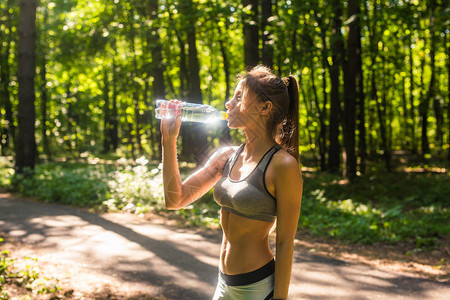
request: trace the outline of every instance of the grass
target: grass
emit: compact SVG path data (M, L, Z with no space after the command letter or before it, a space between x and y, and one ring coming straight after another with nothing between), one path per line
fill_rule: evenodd
M414 244L416 248L431 249L437 246L440 239L450 234L450 177L446 174L395 172L397 173L377 173L361 176L351 183L339 176L316 172L305 172L302 210L298 228L307 230L316 236L328 236L352 243L372 244L380 242L394 244L401 241L407 241ZM164 207L162 183L161 165L149 162L143 157L134 162L121 159L106 163L101 163L97 160L84 163L65 162L39 164L33 177L13 176L10 165L0 162L0 185L9 186L26 196L32 196L48 202L55 202L91 208L104 211L126 211L132 213L167 212ZM194 204L186 208L171 213L178 215L188 224L194 226L219 227L219 206L215 203L211 191ZM183 177L187 176L192 170L187 164L181 164Z
M43 276L35 258L27 257L19 259L13 259L8 251L4 250L0 252L0 300L25 299L34 299L38 295L47 295L53 299L62 299L61 294L61 290L56 279ZM0 245L5 241L0 237ZM11 296L11 290L14 291L14 297ZM20 293L21 297L17 297Z

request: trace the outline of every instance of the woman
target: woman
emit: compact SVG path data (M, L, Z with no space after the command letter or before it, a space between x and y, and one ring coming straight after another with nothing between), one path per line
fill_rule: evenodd
M187 206L214 187L214 199L221 205L220 218L223 234L220 257L219 279L213 299L259 300L287 298L292 267L294 240L300 213L302 189L302 176L299 164L298 143L298 83L292 75L281 80L266 67L257 65L240 79L232 99L225 104L229 114L228 121L229 128L240 128L245 132L246 142L239 147L226 147L217 151L204 166L182 182L177 164L176 143L180 128L181 121L179 117L174 120L161 120L163 152L163 175L165 202L167 209L177 209ZM276 260L269 246L269 233L276 219Z

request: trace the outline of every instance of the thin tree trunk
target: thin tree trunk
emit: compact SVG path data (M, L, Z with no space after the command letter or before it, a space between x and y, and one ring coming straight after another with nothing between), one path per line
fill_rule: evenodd
M258 0L244 0L242 1L245 11L243 17L244 51L244 61L246 68L250 68L255 66L260 62L259 55L259 46L258 11Z
M47 115L48 99L46 85L47 85L46 74L46 64L47 62L45 57L45 53L41 53L41 67L40 71L41 83L40 87L41 97L41 109L42 125L41 129L43 146L44 153L46 154L48 160L51 160L51 155L49 143L49 138L47 134Z
M372 84L373 93L372 96L375 96L377 108L378 118L379 120L381 137L382 141L383 157L385 161L385 165L388 172L392 171L391 170L390 152L389 150L388 133L386 121L387 109L386 102L386 78L388 77L386 73L385 64L386 58L383 56L381 56L382 62L382 66L383 66L382 70L386 77L383 83L383 95L381 99L381 104L379 101L376 88L375 78L375 71L373 71ZM374 68L374 64L372 64L373 69Z
M411 149L413 154L417 153L417 144L415 134L416 127L415 129L416 119L415 121L416 115L416 110L414 102L414 96L413 92L415 87L414 78L414 72L413 74L414 69L414 65L412 49L412 43L413 45L412 36L412 30L409 36L409 72L410 70L409 79L410 83L409 94L410 110L409 114L410 120L410 129L412 149Z
M36 0L23 0L19 1L20 11L18 31L19 33L18 54L18 74L19 92L18 96L19 100L18 111L18 135L16 151L16 164L15 169L18 174L23 173L26 168L34 169L36 158L35 123L35 90L34 83L35 79L36 55L35 51L36 47Z
M188 82L189 89L188 91L187 100L194 103L203 103L203 98L200 84L200 70L196 42L196 11L197 9L192 2L192 0L186 0L185 4L182 8L185 16L189 16L189 21L186 25L188 52L188 75L189 73ZM189 159L193 158L198 165L202 164L209 156L209 146L206 137L205 125L197 123L197 124L184 124L185 134L183 141L183 148L184 156Z
M139 76L138 71L137 60L135 46L135 34L132 17L130 16L134 15L132 10L129 15L130 37L130 42L132 54L133 64L132 88L133 102L134 107L135 129L135 136L137 145L137 149L139 153L143 152L141 137L140 130L140 98L138 91L141 88L138 82L133 78L137 78Z
M312 89L314 96L314 101L313 101L316 107L317 113L319 119L320 129L318 137L319 150L320 164L320 168L323 172L326 168L326 148L325 135L325 124L323 112L320 107L318 96L317 89L314 78L315 78L315 71L314 64L313 60L310 60L311 77Z
M329 53L327 45L326 36L326 27L323 23L322 17L315 12L315 16L320 30L320 34L322 42L323 47L321 55L322 61L322 83L323 103L321 109L319 104L318 108L320 112L320 129L319 138L321 154L321 170L326 170L327 166L326 156L327 152L327 127L325 123L325 119L327 119L327 113L328 97L327 90L327 81L326 70L330 68L328 61L328 57Z
M152 58L151 68L150 73L154 79L152 85L153 89L153 93L154 99L166 99L166 89L164 77L165 67L163 63L161 39L159 33L158 13L159 1L157 0L149 0L147 3L147 13L149 18L152 22L152 27L147 36L148 45L149 45ZM158 127L156 131L157 140L156 144L158 149L156 155L154 159L161 160L162 151L161 140L161 133ZM153 102L151 105L153 106Z
M359 0L348 0L348 29L347 52L347 57L344 63L344 129L344 140L346 155L346 168L344 174L347 178L352 178L356 176L356 170L357 164L356 160L355 143L356 113L356 99L358 96L356 88L356 80L358 65L357 59L358 53L358 42L360 38L359 25Z
M113 90L112 91L112 103L110 121L111 119L111 128L109 132L113 152L114 151L118 149L119 143L118 129L119 125L118 107L117 98L117 78L116 65L114 57L113 58L112 67L113 71L112 86Z
M109 91L109 84L108 73L106 69L104 71L103 98L104 100L104 106L103 110L104 116L104 128L103 153L109 153L111 150L111 137L109 133L111 126L111 119Z
M447 115L448 127L447 144L450 145L450 45L448 45L447 37L449 33L447 32L446 31L445 38L444 47L446 47L446 51L447 53L446 57L447 67L447 96L448 100L447 105ZM447 159L450 160L450 147L449 145Z
M7 0L6 6L4 10L6 21L6 25L8 29L8 33L5 39L1 36L0 37L1 41L5 40L4 54L0 50L0 80L1 84L0 89L0 105L4 107L5 113L6 126L2 128L1 135L2 155L6 155L6 149L14 145L16 137L15 134L16 130L15 128L13 115L11 98L9 88L11 74L10 73L10 66L9 61L12 38L13 31L12 30L12 17L10 11L11 1Z
M344 45L340 29L342 26L341 16L342 18L342 10L340 0L333 0L332 5L333 9L332 32L332 37L330 40L330 45L333 64L330 67L331 92L330 95L330 115L329 136L330 144L328 160L328 169L333 173L338 172L340 163L339 123L339 116L341 115L340 108L340 97L339 93L340 85L340 75L343 62Z
M435 63L432 67L432 77L434 77L434 94L430 100L433 104L433 109L436 120L436 146L439 153L441 153L443 146L444 139L444 135L443 131L444 123L443 109L441 105L440 97L436 97L436 90L439 86L438 80L439 76L433 75L434 72L436 75L436 66ZM433 40L432 45L432 51L435 52L436 45L434 44L436 43L434 35L432 37ZM430 53L431 56L431 51Z
M46 67L47 63L46 56L47 49L46 48L47 42L46 38L45 25L48 21L48 9L44 7L44 14L42 24L40 24L39 37L38 35L39 45L40 61L39 59L40 67L40 96L41 100L40 104L41 122L41 129L43 149L46 156L47 160L51 160L51 155L49 145L49 139L47 133L47 112L48 100L47 91L46 84L47 86L46 73Z
M272 28L270 20L273 14L272 11L272 0L261 0L261 4L262 26L262 64L267 66L273 69L273 57L274 53L273 46L273 39L271 38Z
M361 32L361 27L360 22L361 18L359 17L357 20L358 22L356 26L357 41L356 62L356 70L355 77L356 83L355 85L356 89L358 112L358 130L359 132L358 141L359 159L360 157L359 168L360 174L365 174L366 168L367 153L366 132L365 124L366 122L366 110L364 89L363 82L364 84L362 65L362 52L360 32ZM358 1L357 13L361 17L360 5Z
M185 31L185 29L180 30L173 26L173 27L175 34L180 50L180 56L179 60L180 70L180 77L179 75L180 83L180 89L179 96L183 99L185 98L188 84L187 85L187 81L189 77L187 63L185 42L182 37L180 33L181 32ZM175 25L173 18L172 13L170 9L168 9L168 13L170 22Z
M219 45L223 60L223 65L225 77L225 81L226 87L224 103L230 99L230 64L223 37L224 36L220 25L218 25L217 28L219 36ZM225 123L221 130L221 135L220 133L219 140L221 145L227 145L231 144L231 137L229 128ZM225 20L225 24L227 24L227 20Z
M307 99L304 88L304 83L303 85L301 74L299 78L299 83L300 91L302 96L301 99L303 99L306 112L306 122L305 127L308 129L309 129L310 125L310 121L309 117L311 114L311 109L309 105L310 101L307 101ZM311 133L311 131L309 130L307 130L308 139L309 141L309 145L313 145L314 143ZM313 156L316 157L316 153L314 147L313 150Z
M424 158L424 156L429 153L428 128L428 117L429 103L431 98L434 97L434 72L432 72L428 90L427 94L422 93L422 97L420 105L421 131L421 150L422 150L421 154ZM425 91L424 81L424 77L423 72L425 67L425 63L426 57L424 56L422 60L422 64L421 81L422 91ZM434 64L434 51L433 46L431 46L430 55L431 62L431 66L435 65Z

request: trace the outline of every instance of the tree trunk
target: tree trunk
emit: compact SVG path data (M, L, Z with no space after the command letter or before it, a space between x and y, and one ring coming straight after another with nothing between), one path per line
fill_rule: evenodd
M46 154L48 160L51 160L51 155L49 143L49 139L47 133L47 115L48 99L46 85L47 85L46 76L46 64L47 62L45 57L45 53L40 52L42 57L41 62L40 74L41 80L40 88L41 96L41 103L42 131L42 140L44 153Z
M112 89L113 87L112 94L112 103L110 120L111 122L111 127L109 132L112 149L113 151L117 150L117 149L119 145L118 128L119 124L118 107L117 98L117 80L116 65L115 60L113 57L112 68L113 74Z
M244 45L244 60L245 66L249 69L259 64L259 43L258 14L258 0L243 0L244 11L243 16L243 23Z
M435 79L434 77L434 73L432 70L428 91L425 96L422 92L422 97L419 109L420 113L421 125L421 154L424 158L424 156L429 153L428 128L428 117L429 103L431 98L434 97L434 84ZM421 66L422 70L421 75L421 83L422 91L426 90L425 89L424 82L424 77L423 73L425 67L425 63L426 57L424 56L422 60L422 64ZM433 68L434 64L435 57L434 50L432 45L430 50L431 68Z
M413 92L415 87L414 78L414 72L413 74L414 69L413 65L414 65L412 49L412 43L413 45L412 36L412 30L409 36L409 72L410 70L409 79L410 83L409 94L410 109L409 113L410 121L411 147L413 147L411 149L413 154L417 153L417 144L415 134L415 127L416 119L415 121L416 116L415 113L416 109L414 103L414 96Z
M441 105L440 97L436 97L436 90L439 85L437 81L439 77L436 76L436 72L435 59L433 58L432 64L431 69L432 75L431 75L435 82L434 85L434 95L432 95L430 101L432 101L434 114L436 119L436 147L439 153L441 153L443 146L444 139L443 135L444 135L443 131L444 123L443 109ZM436 44L435 38L433 33L432 37L432 41L430 55L433 51L433 57L435 56L435 50Z
M449 145L448 150L448 160L450 160L450 45L448 45L447 36L450 33L446 32L445 37L444 47L446 47L447 57L446 61L447 63L447 96L448 100L447 105L447 115L448 127L447 144Z
M18 121L18 131L16 153L16 162L15 169L18 174L23 173L25 168L34 169L36 158L35 123L35 90L34 86L36 61L35 45L36 35L36 0L23 0L19 1L20 11L18 30L19 34L18 53L18 76L19 90Z
M161 39L159 33L158 13L159 1L157 0L149 0L147 3L147 13L149 18L152 22L152 27L147 36L147 41L150 48L152 59L150 73L154 79L152 84L153 90L153 95L155 100L160 99L166 99L166 89L164 77L165 67L163 63ZM157 140L157 144L158 151L155 159L160 160L162 155L161 138L161 133L158 127L156 131ZM151 105L153 106L153 101Z
M322 83L323 103L321 109L319 104L318 108L320 112L320 131L319 138L321 155L321 170L325 171L327 167L326 155L327 153L327 127L325 123L325 119L327 119L327 108L328 102L327 85L327 81L326 70L331 68L328 62L328 57L329 53L327 45L326 36L326 29L321 16L320 17L315 10L315 17L317 21L323 46L321 55L322 61Z
M111 150L111 138L110 134L111 124L111 119L109 91L109 84L108 73L106 69L104 71L103 98L104 100L104 107L103 111L104 115L104 128L103 153L109 153Z
M316 115L318 115L320 127L318 138L319 150L320 168L323 172L326 168L326 153L325 130L325 123L323 111L321 110L318 98L317 88L316 87L314 77L315 79L315 71L314 64L313 60L310 60L311 77L312 89L314 96L313 101L316 107Z
M380 132L382 141L383 157L385 161L385 165L388 172L392 171L391 170L390 155L386 120L386 112L387 108L386 103L386 82L387 74L383 83L383 96L380 103L378 98L376 85L375 78L376 78L375 73L375 58L373 58L372 63L372 98L375 99L377 108L377 113L380 126ZM386 72L385 65L385 61L386 59L384 56L381 56L383 68L382 70L384 74Z
M12 30L12 17L9 11L11 2L7 0L6 6L4 10L4 13L6 17L6 25L8 29L8 34L5 40L4 38L0 34L0 41L6 40L5 41L4 52L0 51L0 83L1 81L0 90L0 105L4 107L5 111L6 126L1 130L1 155L7 155L6 150L8 148L15 143L16 136L15 135L15 130L11 98L9 88L11 74L10 73L10 66L9 61L12 38L13 31Z
M133 98L135 126L134 128L137 147L139 154L143 152L141 137L140 130L140 95L138 92L141 88L139 83L134 79L139 76L137 62L135 43L135 33L132 16L133 14L133 10L129 15L130 40L131 49L132 53L133 64L132 81L132 92Z
M365 174L366 166L367 154L366 131L365 125L366 121L366 116L365 109L366 111L364 88L363 84L364 82L363 78L362 63L362 52L360 32L361 32L360 18L357 18L358 23L356 24L357 44L357 48L355 60L356 60L356 71L355 75L356 85L355 83L356 90L358 114L358 130L359 132L358 141L359 159L360 157L359 168L360 174ZM360 5L358 1L357 12L358 16L361 16Z
M183 29L178 29L175 25L173 18L172 13L170 9L168 9L168 13L170 22L174 24L173 28L180 50L179 58L180 74L179 78L180 80L180 90L179 94L182 100L185 98L188 84L186 83L189 77L187 63L185 42L182 37L180 33L185 31L184 27ZM183 9L181 7L183 4L179 2L179 9ZM171 30L168 31L171 32Z
M223 69L225 77L225 81L226 87L224 103L230 100L230 78L231 74L230 69L230 63L228 55L226 50L224 36L219 24L218 28L220 50L223 58ZM231 144L231 138L230 131L227 125L225 123L222 128L221 133L219 139L221 145L227 145ZM225 20L225 24L227 24L227 20Z
M203 98L200 84L200 70L196 42L196 11L197 9L192 2L192 0L186 0L183 4L182 8L187 21L185 26L187 34L188 54L188 91L186 99L187 101L195 103L203 103ZM193 160L199 165L207 159L209 155L209 148L206 137L205 126L204 124L196 123L184 124L183 129L183 157L187 160Z
M39 65L40 63L40 86L40 101L41 125L41 129L43 150L46 156L47 160L51 160L51 155L49 145L49 139L47 133L47 116L48 98L46 84L47 86L46 73L46 68L47 62L46 58L47 48L46 49L47 42L45 28L44 26L48 23L48 9L43 7L44 13L42 23L39 27L38 32L39 33L38 38L39 49L38 50L40 54Z
M261 6L262 24L262 64L267 66L273 69L273 57L274 53L273 46L273 40L271 36L272 31L270 19L273 15L272 10L272 0L262 0Z
M434 32L435 31L431 30L430 34L431 36L430 57L431 79L430 77L429 88L424 103L422 114L422 132L423 154L430 153L428 138L427 133L428 135L428 110L430 103L434 103L436 100L436 74L435 69L436 71L435 60L435 45ZM434 25L430 25L431 28Z
M340 75L343 62L344 45L340 29L342 26L341 16L342 18L342 10L340 0L333 0L332 5L333 9L332 32L332 37L330 40L330 46L332 58L332 64L330 68L331 94L330 92L330 114L329 135L330 147L329 145L328 167L330 172L338 172L340 163L339 123L339 116L341 115L340 106L340 97L339 93L340 87Z
M299 79L299 83L300 91L302 96L299 100L303 99L306 112L306 122L305 127L308 129L310 128L310 121L309 116L311 116L311 109L309 105L311 103L307 99L304 88L304 84L302 81L302 75L300 75ZM308 137L309 143L310 146L314 144L313 137L312 139L311 131L309 130L307 130ZM314 147L313 149L313 155L315 159L316 157L316 153Z
M358 63L357 58L360 50L358 46L360 38L359 25L359 0L348 0L348 29L347 52L347 57L344 63L344 120L343 124L344 130L344 140L346 155L346 168L344 174L347 178L352 178L356 176L356 170L357 164L356 160L355 143L356 113L356 99L358 96L356 88L358 69Z

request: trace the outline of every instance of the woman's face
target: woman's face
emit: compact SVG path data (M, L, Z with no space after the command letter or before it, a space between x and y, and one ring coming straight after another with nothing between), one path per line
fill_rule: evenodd
M256 95L247 89L244 84L242 79L238 84L235 91L234 97L224 104L227 109L229 114L228 119L228 126L231 128L241 128L253 126L257 125L261 127L261 117L259 107L260 109L261 104L258 100Z

